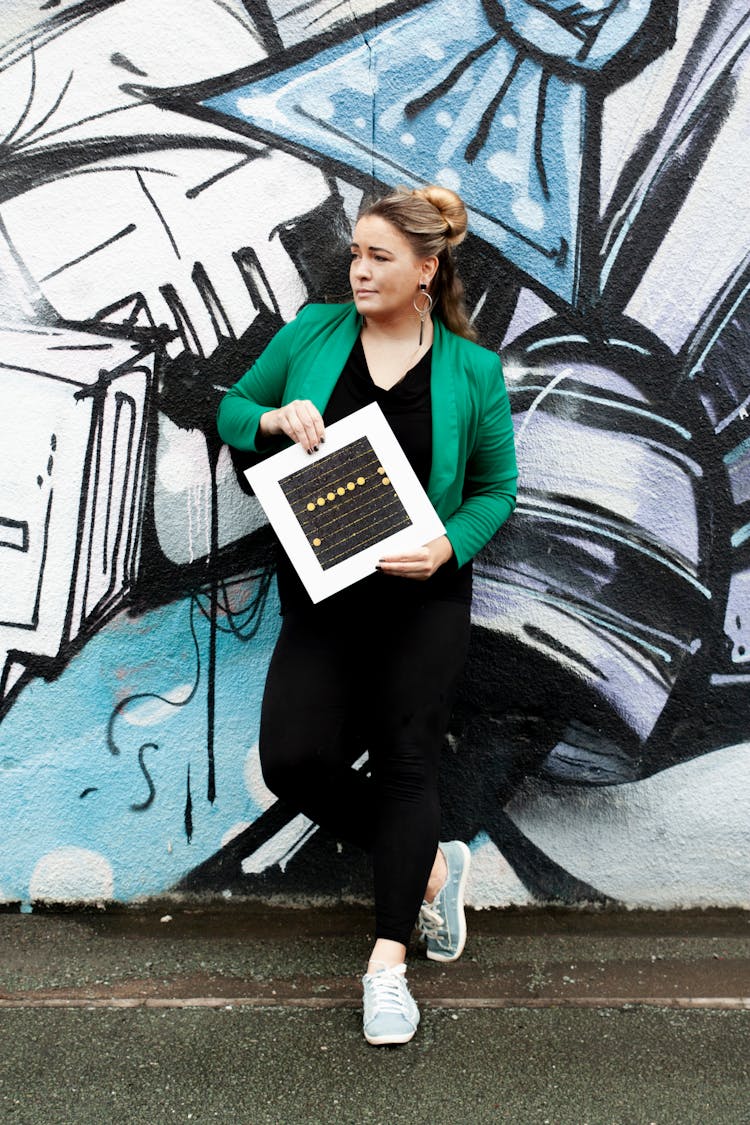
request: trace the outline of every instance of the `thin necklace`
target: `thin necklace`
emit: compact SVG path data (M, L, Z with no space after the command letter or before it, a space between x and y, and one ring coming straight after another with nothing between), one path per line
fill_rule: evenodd
M415 364L418 353L423 350L425 355L430 348L431 342L426 346L421 338L420 341L407 358L406 363L398 378L389 386L394 386L403 379L408 372ZM367 323L364 317L362 327L360 334L364 351L364 335L367 328Z

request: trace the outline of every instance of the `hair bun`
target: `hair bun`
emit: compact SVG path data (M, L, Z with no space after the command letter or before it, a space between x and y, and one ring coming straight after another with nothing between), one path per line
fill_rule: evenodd
M468 224L468 217L464 203L458 195L450 189L436 185L429 185L423 188L415 190L414 194L420 196L432 205L440 214L447 226L446 240L450 246L457 246L466 236Z

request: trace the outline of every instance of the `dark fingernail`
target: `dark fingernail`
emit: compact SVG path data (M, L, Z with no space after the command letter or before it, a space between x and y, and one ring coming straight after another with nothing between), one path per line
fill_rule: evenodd
M319 450L319 446L317 445L313 447L314 452L320 451Z

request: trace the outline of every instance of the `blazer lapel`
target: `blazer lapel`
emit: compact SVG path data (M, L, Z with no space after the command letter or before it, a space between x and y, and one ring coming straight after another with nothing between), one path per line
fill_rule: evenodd
M343 308L340 317L330 320L330 307L324 306L327 323L323 322L320 331L309 344L305 355L301 357L300 371L304 386L297 389L311 399L322 413L327 405L334 388L341 374L360 331L360 318L353 303Z
M432 462L428 491L431 500L436 507L444 495L456 482L459 451L459 423L456 387L456 375L459 358L455 353L452 336L437 317L434 324L431 384L432 418Z

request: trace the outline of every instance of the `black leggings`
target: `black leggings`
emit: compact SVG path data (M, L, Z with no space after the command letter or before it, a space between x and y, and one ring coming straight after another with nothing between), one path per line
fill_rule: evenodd
M373 856L376 936L407 944L424 895L440 837L439 760L456 684L465 660L470 628L470 605L455 601L432 600L421 604L372 603L360 611L329 611L325 605L286 614L268 672L261 716L260 757L265 782L273 792L338 838L366 848ZM360 746L368 750L370 775L350 767Z

